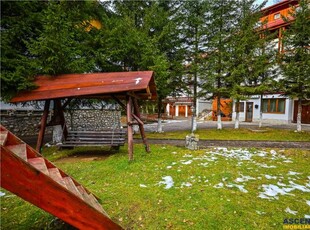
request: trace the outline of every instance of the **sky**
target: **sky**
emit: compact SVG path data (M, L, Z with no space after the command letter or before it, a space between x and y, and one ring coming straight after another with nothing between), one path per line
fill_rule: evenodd
M275 4L276 1L272 0L268 0L267 4L264 6L267 7L271 5ZM257 5L258 4L261 4L264 0L256 0Z

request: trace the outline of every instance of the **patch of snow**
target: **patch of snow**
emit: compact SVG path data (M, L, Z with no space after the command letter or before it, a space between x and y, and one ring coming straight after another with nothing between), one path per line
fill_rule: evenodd
M208 163L207 162L203 163L197 164L203 166L204 167L208 167Z
M140 184L140 187L144 188L148 187L146 185L142 184Z
M227 184L226 186L230 188L235 187L239 189L240 191L244 193L248 193L248 189L247 191L244 187L244 185L232 184Z
M267 164L257 163L257 166L264 168L276 168L276 166L272 165L268 166Z
M272 155L276 155L278 153L274 150L270 150L270 152Z
M166 189L170 189L172 186L173 188L174 182L171 176L165 176L161 178L164 180L162 181L161 181L157 184L159 185L164 184L162 185L166 185L165 188Z
M224 184L221 182L213 186L215 188L223 188Z
M182 157L189 158L194 157L190 154L186 154Z
M250 180L256 180L256 178L249 176L240 175L242 176L240 177L235 179L235 182L241 183L242 182L246 182Z
M295 211L291 210L288 206L285 210L285 212L289 213L290 214L295 215L299 212L297 211Z
M192 185L192 184L188 182L184 182L181 184L181 188L186 187L191 187Z
M177 152L172 152L172 154L177 154Z
M282 162L286 163L293 163L293 161L289 160L286 160Z
M274 199L272 198L278 199L278 194L282 195L286 195L287 193L287 192L275 185L270 184L268 185L263 184L262 186L264 191L259 193L259 197L265 199Z
M310 200L306 200L307 205L310 206Z
M288 182L291 184L292 188L294 188L303 192L310 192L310 189L306 188L306 187L295 183L291 181Z
M0 191L0 197L5 196L5 193Z
M260 215L262 215L266 213L258 210L256 210L256 213Z
M187 160L189 161L184 161L186 162L182 161L181 163L185 165L188 165L192 163L192 160Z
M165 168L170 169L172 168L172 166L168 166Z
M267 174L265 175L266 179L277 179L277 176L271 176Z
M310 219L310 215L305 215L305 218Z
M289 171L287 175L296 175L301 174L301 173L290 171Z
M283 187L284 186L286 186L286 184L279 182L277 182L277 186L278 185Z

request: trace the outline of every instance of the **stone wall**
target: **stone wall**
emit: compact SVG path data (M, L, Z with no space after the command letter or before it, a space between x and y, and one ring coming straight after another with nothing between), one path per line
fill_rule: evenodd
M120 118L122 113L118 110L98 110L85 109L81 110L72 110L65 113L66 124L70 130L86 130L90 131L91 130L98 131L106 129L121 128ZM42 114L42 111L31 111L19 110L15 111L9 110L1 110L1 124L18 136L30 136L37 135L39 130L38 126L40 122ZM52 127L47 127L46 134L52 134ZM50 120L51 114L48 115L48 121Z
M42 111L21 111L5 110L1 110L1 124L7 128L9 130L16 135L20 137L23 136L29 136L38 135L39 127L40 122L42 114ZM52 132L52 127L47 127L46 134L51 134Z
M84 109L82 110L72 110L68 111L65 115L66 122L69 129L69 130L86 131L99 131L107 129L117 129L121 128L121 111L117 110L98 110Z

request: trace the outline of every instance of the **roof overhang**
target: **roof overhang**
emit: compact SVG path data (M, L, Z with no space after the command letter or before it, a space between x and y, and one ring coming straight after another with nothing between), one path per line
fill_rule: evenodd
M42 101L41 100L69 98L93 98L106 99L113 98L113 96L117 96L119 98L124 97L127 95L133 95L141 99L148 99L155 100L157 96L155 83L153 73L153 71L137 71L133 72L121 72L99 73L77 74L67 74L55 76L38 76L34 82L37 87L36 89L29 91L24 91L19 93L11 99L11 102Z

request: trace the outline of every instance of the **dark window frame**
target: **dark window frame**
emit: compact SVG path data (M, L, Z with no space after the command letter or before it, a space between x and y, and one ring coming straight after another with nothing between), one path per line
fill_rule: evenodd
M268 101L267 102L267 111L263 111L263 113L276 114L285 114L286 106L286 99L284 98L272 98L268 99L263 99L263 103L261 106L263 107L264 102ZM282 111L279 111L279 101L284 101L283 113ZM271 101L275 101L275 111L271 111Z

